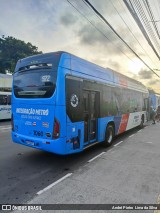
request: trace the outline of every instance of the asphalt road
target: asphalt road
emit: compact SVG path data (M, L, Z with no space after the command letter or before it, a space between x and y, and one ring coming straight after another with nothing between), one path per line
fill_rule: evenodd
M54 154L45 152L16 144L12 142L11 137L11 132L10 121L1 121L0 124L0 204L13 203L20 204L25 203L33 198L36 194L36 193L63 176L69 172L73 172L79 168L83 165L90 159L104 151L108 151L114 147L112 146L109 148L104 148L100 145L97 145L87 150L82 153L74 155L63 156L59 156ZM136 128L116 138L113 145L114 145L127 138L139 130Z
M52 210L59 208L59 210L68 210L61 212L69 213L73 210L87 210L84 212L91 212L92 209L95 212L110 212L116 213L123 212L128 213L132 212L137 213L143 212L148 213L156 213L160 212L157 208L158 203L160 207L160 172L159 168L160 156L160 143L159 136L160 122L155 125L151 125L147 126L141 130L126 135L120 142L113 145L109 151L103 152L88 161L77 169L53 183L39 192L37 194L29 203L31 205L39 205L49 213L49 209ZM107 204L111 204L110 211L106 211L108 210ZM47 205L43 206L43 204L55 204L53 205ZM100 204L106 204L104 205L98 205Z

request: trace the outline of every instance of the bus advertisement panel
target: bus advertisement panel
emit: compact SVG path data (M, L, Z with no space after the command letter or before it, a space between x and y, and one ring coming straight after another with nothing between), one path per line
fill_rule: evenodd
M14 142L24 145L43 150L59 154L69 154L79 152L92 145L98 142L108 146L112 144L114 136L126 131L137 126L142 126L146 120L148 97L148 90L139 82L129 78L108 68L106 69L75 56L65 52L54 52L30 57L18 61L15 69L13 82L12 105L12 138Z

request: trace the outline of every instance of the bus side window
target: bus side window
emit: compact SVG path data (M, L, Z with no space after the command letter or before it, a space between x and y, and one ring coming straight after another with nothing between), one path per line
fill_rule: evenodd
M89 109L89 95L90 94L84 93L83 97L84 105L83 103L84 107L84 111L87 112Z
M1 95L0 96L0 105L6 105L7 103L7 96Z
M7 96L4 96L3 98L3 102L4 104L2 105L7 105Z
M0 95L0 105L2 105L3 101L3 97L4 96Z
M7 104L10 105L11 105L11 96L9 94L7 97Z

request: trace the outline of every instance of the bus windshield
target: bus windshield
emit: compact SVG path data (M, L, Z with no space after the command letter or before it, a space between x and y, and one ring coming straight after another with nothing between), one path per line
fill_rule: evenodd
M55 90L56 85L57 71L57 70L51 68L53 67L45 67L35 66L33 67L26 67L21 70L21 68L19 71L14 74L14 81L13 86L14 84L13 90L14 88L14 93L15 97L20 98L48 98L52 96Z

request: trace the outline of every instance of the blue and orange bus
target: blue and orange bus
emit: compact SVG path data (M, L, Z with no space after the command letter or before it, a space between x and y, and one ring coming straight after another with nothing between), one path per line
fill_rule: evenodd
M52 52L28 57L18 61L14 73L13 81L12 104L12 138L14 142L31 147L59 154L67 154L80 152L91 145L98 143L102 143L106 146L112 145L113 137L128 130L137 126L142 126L146 120L146 116L148 101L148 90L139 82L107 68L106 69L75 56L69 53L63 52Z

